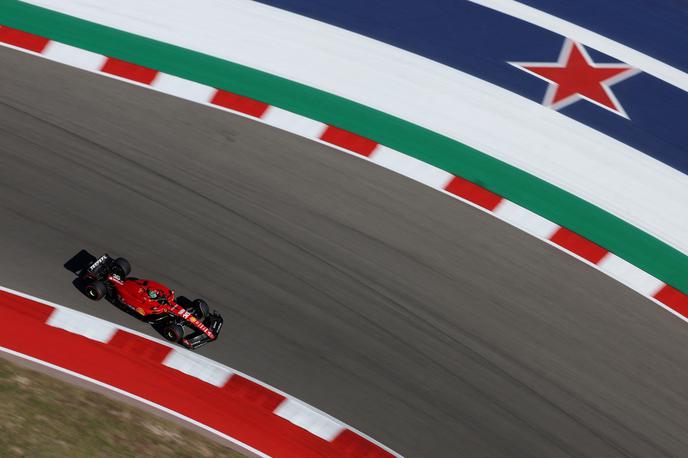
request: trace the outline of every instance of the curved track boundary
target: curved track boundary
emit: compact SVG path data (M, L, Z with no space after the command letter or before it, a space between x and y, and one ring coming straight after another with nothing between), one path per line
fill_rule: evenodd
M378 458L400 456L381 444L307 404L251 377L192 352L93 316L0 286L0 311L13 326L0 337L0 350L96 384L164 411L227 440L255 456L298 457L355 457Z
M472 182L356 134L247 97L187 80L135 64L91 52L18 30L2 27L0 44L68 65L142 86L208 106L237 114L327 145L377 164L458 199L484 211L568 253L608 275L646 297L688 323L688 295L588 239Z
M451 138L395 116L336 95L272 74L185 48L119 30L14 0L0 0L0 21L4 25L29 32L100 55L105 55L209 86L240 94L358 134L484 187L603 246L626 260L684 292L688 292L688 278L683 274L688 268L688 255L663 240L683 240L680 235L668 237L653 235L637 226L610 212L606 205L598 206L521 169ZM0 27L0 35L5 35L5 28ZM631 190L633 184L624 186Z

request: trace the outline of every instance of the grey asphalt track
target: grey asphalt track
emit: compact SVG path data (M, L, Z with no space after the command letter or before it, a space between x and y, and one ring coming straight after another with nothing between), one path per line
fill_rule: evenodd
M495 456L686 456L687 450L688 325L623 286L569 256L477 210L362 160L246 119L2 48L0 52L0 283L150 333L150 329L105 303L92 303L74 290L62 263L80 248L130 258L137 276L156 278L175 286L179 293L204 297L224 314L227 324L219 341L199 351L301 398L374 437L404 455L415 457Z

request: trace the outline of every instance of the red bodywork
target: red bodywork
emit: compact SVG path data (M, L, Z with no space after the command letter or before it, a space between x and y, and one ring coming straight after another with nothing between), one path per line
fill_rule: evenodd
M116 290L117 298L120 302L142 316L158 315L163 314L171 314L180 317L205 334L211 339L215 339L215 334L203 324L192 314L184 308L177 304L175 300L174 291L162 284L151 280L141 279L127 279L123 281L111 274L108 279L114 286ZM151 299L148 293L149 289L157 292L157 299Z

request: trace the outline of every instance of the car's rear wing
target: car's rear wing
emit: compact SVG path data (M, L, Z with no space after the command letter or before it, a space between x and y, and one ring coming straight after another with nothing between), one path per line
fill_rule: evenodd
M93 280L104 280L110 274L110 270L114 259L107 254L97 257L87 251L82 249L65 263L64 267L73 273L78 277L71 282L77 289L83 293L85 284Z
M92 278L101 280L107 277L110 271L110 269L113 259L107 254L103 254L81 272L82 277L86 276Z
M107 276L114 259L106 253L99 257L96 257L87 251L85 250L81 250L63 265L63 266L78 276L101 279Z

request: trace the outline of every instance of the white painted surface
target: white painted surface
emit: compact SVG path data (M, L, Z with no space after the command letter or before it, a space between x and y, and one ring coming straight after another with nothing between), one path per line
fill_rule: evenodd
M560 227L560 226L508 200L503 200L493 211L496 216L506 222L513 225L530 234L541 239L548 240Z
M106 59L104 56L61 43L53 41L50 41L42 53L47 58L61 63L79 68L89 71L98 71L102 66Z
M601 271L621 282L643 295L652 296L658 292L664 285L662 281L645 272L621 258L613 254L609 253L597 264Z
M374 152L368 157L371 161L381 166L406 176L414 180L436 189L442 189L451 181L454 176L443 170L396 151L384 146L378 146Z
M285 110L271 105L260 119L267 124L280 129L308 138L319 138L327 127L325 124Z
M450 137L515 166L578 196L627 221L688 254L688 177L622 143L537 103L464 73L402 50L326 24L254 2L238 0L196 0L192 9L187 0L121 0L114 2L103 0L31 0L36 4L92 21L236 62L290 79L378 109Z
M688 74L654 58L592 31L532 7L513 0L468 0L472 2L503 13L557 33L616 58L630 65L656 77L683 90L688 92Z
M345 429L340 423L327 416L323 415L319 412L293 399L286 398L275 410L274 413L279 416L323 439L329 441L334 440L340 432Z
M163 362L163 365L174 369L218 387L224 386L234 372L228 367L211 362L185 349L173 349L166 357Z
M153 82L152 87L156 90L188 100L199 103L208 103L217 89L198 83L180 78L169 74L159 73Z
M46 322L48 325L81 335L90 339L105 343L109 342L118 329L111 323L95 317L70 309L63 308L54 310Z

